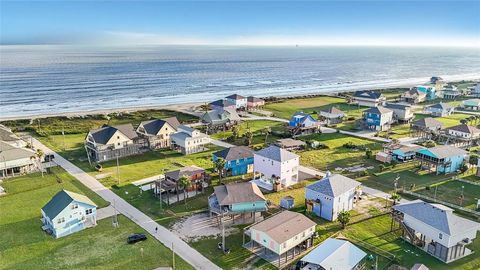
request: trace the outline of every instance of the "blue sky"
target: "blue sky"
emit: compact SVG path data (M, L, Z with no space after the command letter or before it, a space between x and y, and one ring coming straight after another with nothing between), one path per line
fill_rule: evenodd
M0 43L5 44L48 44L53 43L90 44L198 44L233 45L401 45L418 46L427 45L454 46L480 46L480 1L336 1L292 1L234 2L230 1L214 2L191 1L175 2L137 1L133 2L125 1L32 1L1 1Z

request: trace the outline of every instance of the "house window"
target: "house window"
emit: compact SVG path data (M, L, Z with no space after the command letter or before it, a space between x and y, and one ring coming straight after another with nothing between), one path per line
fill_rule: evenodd
M439 239L442 239L443 237L442 233L439 233Z
M117 136L117 139L120 139L120 136Z
M85 213L87 214L87 215L92 213L92 209L86 209Z
M282 247L283 245L283 248L286 248L286 243L283 243Z

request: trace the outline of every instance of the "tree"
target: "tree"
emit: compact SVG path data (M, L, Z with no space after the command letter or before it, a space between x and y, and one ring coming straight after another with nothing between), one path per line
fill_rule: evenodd
M470 155L469 160L469 164L472 165L477 165L478 163L478 156L476 155L472 155L474 154Z
M239 138L239 126L233 126L232 129L232 136L234 140Z
M184 202L186 206L186 201L188 194L187 189L191 186L191 182L188 178L188 177L184 175L185 176L180 177L179 182L178 180L178 185L183 189L184 195Z
M462 119L461 121L460 119L460 123L466 125L467 124L467 120L466 119Z
M245 134L245 141L248 147L249 146L252 144L253 138L253 134L249 129Z
M40 169L42 177L44 177L42 161L41 160L44 155L44 153L41 149L37 149L35 153L35 156L37 160L38 164L38 168Z
M266 127L265 130L265 147L267 144L268 135L272 132L271 131L270 127Z
M366 156L367 159L371 159L373 154L372 150L368 148L367 148L365 152Z
M401 196L397 193L396 192L392 193L392 194L390 198L393 202L393 205L397 205L395 204L401 200Z
M350 222L351 217L351 213L348 211L342 210L344 211L339 212L338 215L337 219L340 224L341 224L343 229L345 229L347 224Z
M215 168L217 171L219 176L219 180L220 184L222 182L222 178L226 163L226 160L222 158L217 158L214 163Z
M437 146L436 145L436 144L433 140L429 140L425 142L424 145L424 146L429 148Z

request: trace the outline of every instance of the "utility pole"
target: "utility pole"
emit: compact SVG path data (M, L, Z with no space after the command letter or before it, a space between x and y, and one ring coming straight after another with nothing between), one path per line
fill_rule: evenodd
M66 150L65 139L65 135L64 128L62 125L62 130L63 144L63 150L65 151Z
M435 186L434 196L434 200L436 203L436 199L438 186Z
M159 186L158 190L159 194L160 212L163 212L162 196L162 176L160 176L159 179Z
M120 155L116 154L116 158L117 172L117 183L118 187L120 185L120 181L119 168L119 156Z
M173 270L175 270L175 255L174 248L174 244L172 241L172 266Z

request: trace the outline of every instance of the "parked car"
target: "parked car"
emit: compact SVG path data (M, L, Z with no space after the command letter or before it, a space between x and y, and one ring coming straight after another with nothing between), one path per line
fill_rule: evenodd
M146 240L147 238L145 234L139 234L135 233L137 234L130 234L132 235L128 236L127 243L129 244L133 244L137 242Z

